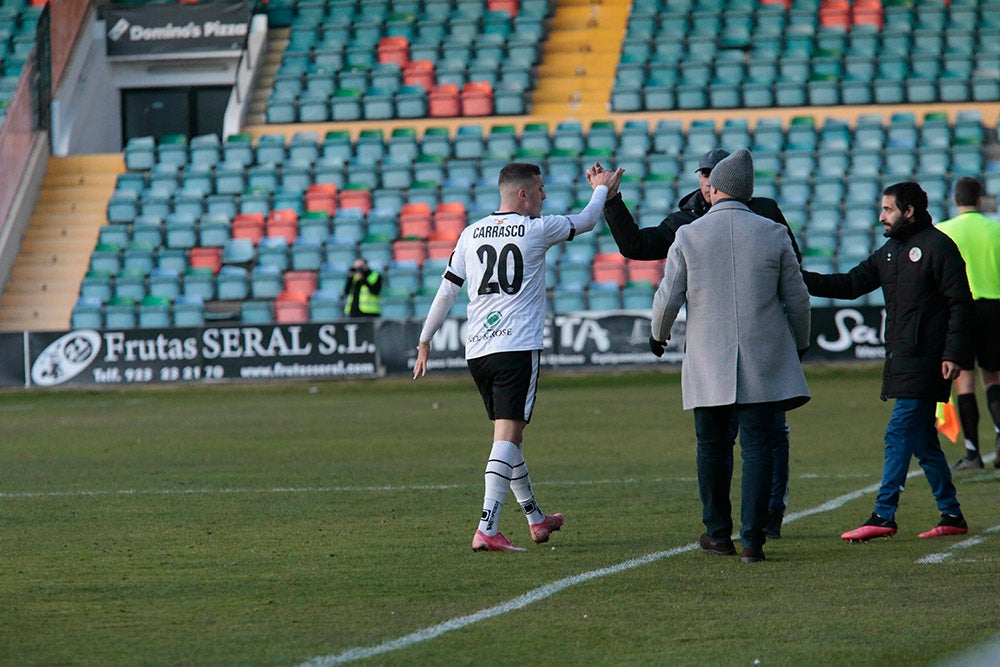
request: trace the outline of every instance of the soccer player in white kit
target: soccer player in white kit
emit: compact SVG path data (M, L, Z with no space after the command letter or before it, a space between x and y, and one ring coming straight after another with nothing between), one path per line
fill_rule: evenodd
M543 543L563 525L563 514L544 515L535 500L522 450L523 432L530 419L537 387L546 305L545 265L546 251L552 246L596 227L609 191L616 192L624 170L602 172L586 208L574 215L540 215L545 194L540 168L534 164L514 162L502 167L497 181L501 197L499 210L467 227L458 240L419 337L413 378L418 379L426 374L431 339L443 323L462 286L467 280L469 297L466 345L466 359L494 427L493 444L486 468L483 512L471 545L474 551L522 551L499 532L498 521L508 490L512 490L526 517L533 542Z

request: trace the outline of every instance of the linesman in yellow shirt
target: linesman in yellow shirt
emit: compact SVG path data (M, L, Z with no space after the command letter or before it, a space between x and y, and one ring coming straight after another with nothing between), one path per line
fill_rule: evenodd
M967 176L959 179L955 185L954 200L959 212L957 216L938 225L938 229L948 235L958 247L965 262L968 280L974 301L973 337L976 359L986 396L987 407L994 423L996 456L993 466L1000 468L1000 244L1000 223L983 215L980 211L982 207L983 187L978 179ZM959 417L965 441L966 455L953 466L954 470L977 469L985 467L979 449L979 412L975 392L975 369L963 370L955 382Z

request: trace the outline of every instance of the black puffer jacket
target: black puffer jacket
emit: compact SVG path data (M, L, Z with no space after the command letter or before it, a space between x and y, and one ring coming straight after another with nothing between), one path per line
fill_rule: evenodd
M639 228L624 202L620 194L606 201L604 208L604 214L620 252L626 258L640 260L657 260L665 258L679 228L701 217L710 207L701 194L700 190L694 190L679 201L679 210L670 214L656 227ZM755 213L789 227L774 199L754 197L749 201L749 208ZM801 261L801 254L790 227L788 232L797 258Z
M881 397L932 399L943 403L949 399L951 383L942 377L942 361L951 361L966 369L971 368L973 362L970 341L972 299L966 276L965 265L956 245L927 220L907 227L847 273L824 275L803 270L803 277L811 295L826 297L853 299L882 287L885 299L885 359Z

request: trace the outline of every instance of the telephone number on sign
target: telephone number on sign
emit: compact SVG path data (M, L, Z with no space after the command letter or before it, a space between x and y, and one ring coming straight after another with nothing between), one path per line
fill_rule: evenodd
M150 367L139 367L94 369L94 380L99 383L140 383L157 381L162 382L191 381L206 379L222 379L225 373L222 366L214 365L203 366L165 367L157 369Z

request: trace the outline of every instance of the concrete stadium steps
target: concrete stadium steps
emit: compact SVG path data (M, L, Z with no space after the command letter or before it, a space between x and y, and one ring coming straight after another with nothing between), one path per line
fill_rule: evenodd
M252 97L245 119L245 125L266 124L266 106L274 85L275 76L281 64L283 53L289 41L290 28L269 28L268 33L268 42L257 74Z
M538 70L537 85L532 97L531 109L534 115L572 117L579 115L607 114L609 110L610 93L631 6L630 0L604 0L597 5L589 0L559 0L550 24L550 31Z
M81 281L87 269L100 227L105 224L107 203L114 188L117 175L125 170L122 154L89 155L50 159L41 191L23 240L17 260L0 301L0 331L43 330L60 330L69 328L72 307L77 298Z

